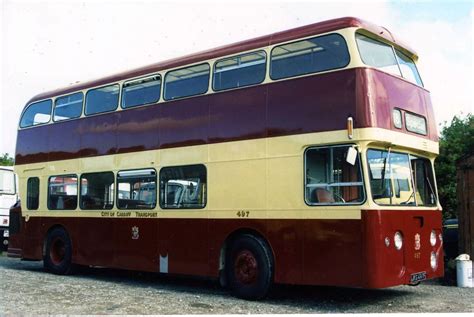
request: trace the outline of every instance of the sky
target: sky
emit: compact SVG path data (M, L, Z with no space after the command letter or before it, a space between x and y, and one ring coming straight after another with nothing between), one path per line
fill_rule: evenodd
M418 67L425 86L431 92L437 123L450 122L454 115L474 113L473 93L474 89L473 46L474 9L472 1L318 1L242 0L216 1L88 0L24 1L2 0L0 5L1 15L0 34L0 153L14 154L19 117L27 101L35 95L80 81L86 81L134 68L243 40L329 19L346 16L355 16L385 27L417 51L420 58Z

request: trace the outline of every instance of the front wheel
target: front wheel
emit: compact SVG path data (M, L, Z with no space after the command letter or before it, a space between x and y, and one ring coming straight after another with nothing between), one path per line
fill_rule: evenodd
M69 236L66 231L62 228L56 228L49 232L48 234L45 247L45 252L43 260L45 269L50 272L56 274L61 275L65 275L71 273L72 263L71 264L72 254L72 245Z
M272 254L268 245L262 238L247 234L239 237L232 242L226 256L225 268L227 280L231 291L234 295L240 298L252 300L256 300L264 298L268 293L273 282L273 267L274 263Z

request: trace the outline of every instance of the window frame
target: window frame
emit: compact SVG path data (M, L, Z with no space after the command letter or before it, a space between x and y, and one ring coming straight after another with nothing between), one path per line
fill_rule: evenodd
M131 169L121 170L117 171L115 179L116 187L117 185L115 197L116 201L115 205L117 209L122 210L138 210L143 209L148 210L152 210L156 208L158 204L159 196L159 192L158 188L159 186L159 182L158 173L155 168L138 168L136 169ZM145 170L153 170L155 173L155 202L153 206L149 208L121 208L118 202L119 202L119 173L124 172L138 171L142 171Z
M72 93L55 97L54 100L52 112L52 121L53 123L60 122L68 121L76 119L81 118L84 113L85 109L85 96L83 91L78 91ZM79 116L73 117L67 119L59 120L55 120L54 117L55 119L56 106L57 100L62 98L71 96L76 94L80 94L82 95L81 108L81 112Z
M345 38L342 34L335 32L330 33L302 38L289 42L276 44L271 48L268 60L269 64L268 72L269 78L273 81L279 81L294 78L306 76L327 72L335 71L346 68L351 62L351 54L347 42ZM335 35L340 37L344 42L346 46L347 56L348 54L348 59L347 63L343 66L336 68L331 68L326 70L322 70L314 72L310 72L291 76L279 78L272 78L272 59L273 51L277 48L282 46L296 43L312 39L328 36Z
M429 133L429 129L427 120L425 116L412 112L408 111L404 111L403 116L404 123L406 131L407 131L414 134L419 135L427 136ZM407 120L407 115L412 117L416 117L424 120L425 133L422 133L409 128L407 122L412 120Z
M78 196L79 194L78 206L80 210L89 211L97 211L112 210L115 206L115 193L111 196L114 200L112 203L110 208L95 209L91 208L87 209L82 207L82 189L83 187L82 182L82 178L84 175L95 174L101 174L103 173L108 174L112 174L113 176L114 191L116 191L116 176L114 172L112 171L107 171L103 172L99 171L100 172L94 172L82 173L78 178L79 183L79 187Z
M27 105L23 111L20 117L19 122L19 128L21 129L25 129L39 126L49 124L52 120L53 102L53 98L48 98L46 99L35 101ZM34 124L26 126L22 126L21 123L24 116L30 107L31 107L36 104L44 102L45 101L50 101L51 103L51 107L49 115L49 120L46 122L41 123L37 124Z
M120 105L120 109L125 110L132 109L158 103L164 97L162 97L164 82L161 73L154 73L156 74L151 74L127 80L122 82L120 92L120 99L119 101ZM149 78L151 78L152 77L159 77L160 81L160 87L158 97L158 99L152 102L128 107L124 107L123 105L123 101L124 89L126 88L126 84L137 81Z
M121 86L120 82L113 82L115 83L110 83L105 85L91 88L87 89L84 99L83 104L83 112L84 116L89 117L102 114L115 112L118 108L120 103L121 103ZM111 86L118 86L118 94L117 103L114 109L109 110L100 112L96 112L89 114L87 112L87 97L91 91L97 90L103 88L108 87Z
M209 92L209 85L212 79L211 72L212 69L209 61L205 61L197 64L188 65L166 71L163 82L163 100L166 101L172 101L179 100L195 96L204 95ZM194 67L207 64L209 72L209 77L207 82L207 86L205 91L195 94L183 96L172 98L170 99L166 98L166 88L167 78L169 74L175 71Z
M403 52L399 49L397 49L394 47L395 54L397 59L397 63L401 64L400 63L398 59L400 59L399 58L398 54L402 55L408 59L412 62L414 67L416 71L416 74L420 82L421 83L415 82L412 83L424 88L424 83L420 73L418 69L417 65L413 59L409 56ZM402 71L402 76L403 76L403 72L401 67L400 66L401 73ZM413 82L404 77L403 78L409 81L409 82Z
M48 177L47 188L48 188L47 193L47 207L48 211L72 211L77 210L79 202L78 198L79 192L79 186L77 182L79 181L79 176L76 174L62 174L58 175L51 175ZM76 198L76 205L74 209L64 209L66 208L60 209L52 209L50 205L50 181L52 177L68 177L68 176L72 177L76 177L76 187L77 191Z
M357 206L364 205L367 201L367 191L365 183L363 163L362 162L362 152L356 143L349 143L347 144L321 145L311 146L307 147L303 153L303 161L304 159L303 168L303 193L305 204L310 207L330 206L334 207ZM359 161L359 170L361 178L363 199L359 202L347 202L343 203L339 202L331 203L311 203L307 201L306 189L307 187L307 168L307 151L314 149L335 148L337 147L354 147L357 151L357 157ZM353 186L358 186L357 184Z
M157 180L157 184L159 188L158 196L159 205L162 210L202 210L206 208L207 207L208 199L208 190L209 192L208 183L208 173L206 165L201 163L196 164L179 165L173 166L167 166L161 167L159 172L159 176ZM200 166L204 167L206 184L205 189L204 205L199 207L177 207L175 208L171 207L167 207L163 205L162 200L161 187L162 171L165 169L176 168L189 167L191 166Z
M372 187L371 183L372 179L371 174L372 174L369 160L368 152L373 151L388 152L388 148L381 148L372 146L365 149L366 157L367 169L368 169L367 173L371 194L370 198L372 202L378 206L401 208L399 207L407 208L405 207L414 208L437 208L439 201L439 195L436 180L433 162L429 158L410 153L408 152L390 151L391 155L393 153L404 155L406 155L408 159L408 163L410 171L410 185L414 194L414 198L415 204L383 204L376 202L373 196ZM414 183L413 170L411 162L412 157L425 160L429 162L430 166L430 176L432 177L433 183L432 189L435 196L435 203L431 205L419 205L416 196L416 184ZM392 187L392 178L390 178L390 183L391 191L395 191Z
M229 56L215 60L213 64L212 70L211 87L213 92L220 92L237 89L258 85L262 83L266 80L267 76L268 64L267 66L268 60L268 56L267 52L263 49L259 49L254 51L233 55L234 56ZM215 75L216 67L219 62L238 57L260 53L263 52L264 58L264 64L265 66L263 79L260 81L255 83L249 84L244 85L236 87L219 89L215 89Z
M27 180L27 184L26 203L26 209L29 210L37 210L39 209L40 201L40 178L36 176L32 177L29 177ZM29 188L30 180L34 180L35 178L37 181L38 186L37 187L38 192L37 199L37 204L36 208L30 208L29 199Z

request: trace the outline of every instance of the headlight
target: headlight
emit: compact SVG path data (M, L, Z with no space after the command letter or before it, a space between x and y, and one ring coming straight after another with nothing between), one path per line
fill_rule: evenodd
M384 241L387 248L388 247L390 246L390 238L389 237L385 237Z
M435 246L436 242L436 232L433 230L430 235L430 242L431 246Z
M402 248L403 244L403 238L401 232L397 231L394 236L394 244L397 250L400 250Z
M437 253L433 252L431 254L430 260L430 264L433 270L435 270L437 267L437 259L436 254Z

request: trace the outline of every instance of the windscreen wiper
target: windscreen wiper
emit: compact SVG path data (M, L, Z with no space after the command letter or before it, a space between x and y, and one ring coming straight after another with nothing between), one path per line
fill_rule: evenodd
M382 193L386 193L385 192L386 188L386 181L385 183L386 177L386 165L388 160L389 162L389 169L390 167L390 159L391 147L388 147L387 155L384 161L383 169L382 174ZM390 185L389 194L390 200L390 204L392 204L392 198L391 183ZM386 196L383 194L382 194L382 196Z

